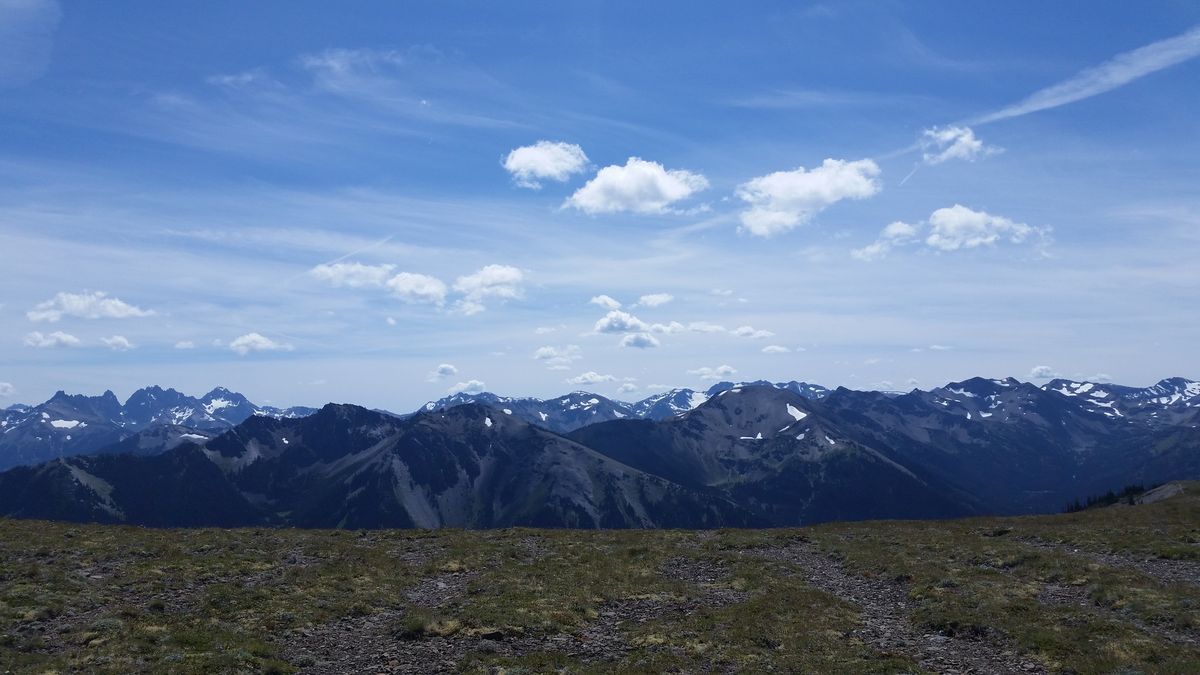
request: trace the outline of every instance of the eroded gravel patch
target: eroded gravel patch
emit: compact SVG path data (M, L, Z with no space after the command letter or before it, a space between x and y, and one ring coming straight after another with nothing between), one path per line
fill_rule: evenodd
M939 673L1047 673L1040 663L1021 656L1004 636L992 633L976 636L946 635L919 631L910 618L914 607L901 583L892 580L849 574L840 563L807 542L795 542L783 547L747 551L747 555L757 555L791 564L815 588L835 596L856 606L861 614L861 625L851 632L851 637L857 638L884 654L902 655L917 661L921 667Z

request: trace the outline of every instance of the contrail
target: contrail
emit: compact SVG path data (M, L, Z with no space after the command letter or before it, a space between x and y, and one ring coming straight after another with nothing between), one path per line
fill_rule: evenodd
M1020 102L971 121L970 124L984 124L1057 107L1110 91L1154 72L1200 56L1200 25L1180 35L1166 39L1120 54L1097 66L1083 70L1074 77L1036 92Z

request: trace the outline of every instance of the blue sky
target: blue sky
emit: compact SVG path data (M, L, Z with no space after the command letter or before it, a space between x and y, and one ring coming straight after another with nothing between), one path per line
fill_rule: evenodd
M544 396L580 388L631 400L671 386L707 387L714 379L796 379L855 388L908 389L978 375L1040 379L1053 374L1144 385L1170 375L1195 376L1200 327L1200 115L1200 7L1194 3L727 3L355 3L352 10L319 3L113 3L0 0L0 404L44 399L55 390L127 393L151 382L198 394L220 384L277 405L349 401L401 410L461 388Z

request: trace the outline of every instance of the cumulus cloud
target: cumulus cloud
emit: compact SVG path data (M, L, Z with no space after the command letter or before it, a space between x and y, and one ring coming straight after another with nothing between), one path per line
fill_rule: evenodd
M444 303L447 292L447 286L441 280L431 276L416 273L402 272L387 280L386 285L393 295L407 303L416 304L431 304L440 305Z
M472 274L458 277L454 285L454 290L465 295L458 303L459 310L467 315L475 314L485 309L484 301L491 298L506 299L517 299L523 297L523 287L524 275L520 269L511 266L492 264L484 267Z
M963 126L948 126L924 129L921 139L921 144L923 151L923 162L934 165L953 159L972 161L980 157L1000 152L999 148L987 146L976 136L971 128Z
M80 346L81 342L78 338L73 335L60 331L55 331L48 334L44 334L38 331L34 331L27 334L24 339L24 344L28 346L39 348L70 347Z
M620 333L645 332L649 330L649 326L645 322L626 312L618 310L614 310L609 312L595 324L594 329L595 333Z
M229 343L228 348L243 357L252 352L279 351L289 351L293 349L292 345L275 341L256 332L252 332L236 338Z
M183 340L175 343L173 348L182 350L193 349L195 348L195 342L188 340Z
M648 307L657 307L668 303L675 299L673 295L666 293L657 293L644 295L639 298L638 305Z
M650 325L649 329L651 332L663 334L671 334L684 332L686 328L685 326L677 321L672 321L668 323L655 323Z
M1057 371L1049 366L1043 365L1037 365L1032 368L1029 374L1029 378L1034 379L1054 379L1062 376Z
M534 189L541 189L541 180L567 181L572 174L583 172L589 161L580 145L542 140L532 145L519 147L510 151L503 161L503 166L513 177L518 186Z
M14 395L16 391L15 386L8 382L0 382L0 398L5 398L10 397Z
M458 368L451 364L443 363L438 365L435 369L428 374L427 381L434 382L441 380L454 375L458 373Z
M577 385L593 385L617 380L614 376L606 374L600 374L593 371L589 371L566 380L567 383Z
M581 348L576 345L566 345L561 347L548 345L538 348L532 358L543 362L548 370L567 370L572 363L582 358Z
M100 291L85 291L81 293L60 292L50 300L40 303L26 313L28 320L36 322L56 322L65 316L89 319L111 318L115 319L151 316L153 311L139 308Z
M659 347L660 343L658 339L646 333L631 333L623 337L619 343L621 347L636 348L642 349Z
M851 257L865 261L877 260L887 256L895 248L920 242L937 251L953 251L994 245L1001 242L1020 244L1030 241L1036 242L1040 248L1048 242L1049 229L1016 222L1010 219L956 204L951 207L942 208L933 212L927 221L917 225L897 221L885 227L876 241L862 248L851 250ZM921 230L928 231L922 238Z
M901 221L896 221L886 226L876 241L864 247L851 251L851 256L859 260L870 261L881 259L887 256L894 248L914 242L918 234L918 227Z
M939 209L931 215L929 221L932 230L925 241L931 247L945 251L994 245L997 241L1005 239L1013 243L1021 243L1037 231L1034 227L999 216L995 216L982 211L975 211L956 203L953 207Z
M765 354L781 354L790 353L792 350L785 346L779 345L769 345L762 348L761 352Z
M633 383L627 382L622 384L618 388L618 393L629 393L638 391L638 386Z
M786 232L811 220L817 213L842 200L868 198L879 192L880 186L876 178L880 173L879 167L870 159L850 161L827 158L820 166L808 171L801 167L791 171L782 171L755 178L739 186L736 195L750 206L740 214L742 226L753 235L767 237Z
M704 321L698 321L696 322L691 322L687 325L687 329L692 332L705 333L709 333L726 332L727 329L724 326Z
M125 337L120 335L112 335L114 336L101 338L101 342L114 351L127 351L134 348L135 346L132 342Z
M754 339L760 339L774 336L775 334L771 331L753 328L752 326L745 325L737 328L732 331L732 334L739 337L744 337Z
M721 365L716 367L702 367L692 370L687 371L688 374L695 375L704 380L718 380L735 375L739 371L728 365Z
M309 275L316 279L326 282L335 287L361 288L366 287L383 287L388 281L388 276L396 266L390 264L368 265L356 262L340 263L320 264L309 270Z
M593 297L589 302L609 310L619 309L622 305L622 303L607 295L602 294Z
M487 389L485 383L478 380L472 379L465 382L459 382L448 389L448 393L453 394L459 393L476 394L484 392Z
M631 156L624 166L611 165L603 168L590 180L567 200L563 205L576 208L590 214L621 212L625 211L648 214L666 213L670 206L709 187L709 181L702 175L684 170L668 170L658 163Z

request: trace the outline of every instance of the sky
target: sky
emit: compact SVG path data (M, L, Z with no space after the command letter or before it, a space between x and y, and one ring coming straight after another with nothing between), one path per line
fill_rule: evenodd
M1015 3L359 2L347 7L315 2L195 3L0 0L0 406L43 400L57 390L120 395L154 383L197 395L222 385L276 406L344 401L402 411L457 390L546 397L580 389L633 401L670 387L705 388L718 380L798 380L859 389L908 390L981 375L1041 382L1056 376L1146 385L1168 376L1197 376L1200 329L1200 3Z

